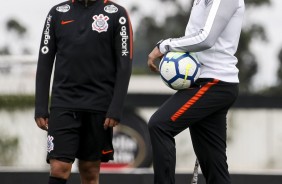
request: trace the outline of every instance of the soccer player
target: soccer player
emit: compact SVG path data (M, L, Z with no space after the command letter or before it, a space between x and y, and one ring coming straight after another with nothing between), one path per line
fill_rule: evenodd
M148 57L148 65L152 71L158 71L155 61L169 51L195 52L201 64L201 70L200 77L196 82L196 87L178 91L161 106L152 116L149 121L149 130L152 142L153 152L154 180L155 184L175 184L175 178L176 150L174 137L185 129L189 128L194 149L207 184L231 184L228 168L226 152L226 117L228 110L236 99L238 94L238 70L236 67L237 59L234 55L237 49L243 20L244 9L244 0L195 0L192 8L191 15L186 28L185 36L178 38L170 38L159 42Z
M49 184L65 184L70 175L71 167L76 157L79 161L78 165L82 184L98 184L100 162L106 162L113 159L112 128L119 124L131 74L132 58L132 32L130 20L126 11L122 6L107 0L73 0L64 2L53 7L48 14L43 31L36 76L36 90L35 119L38 127L48 132L47 141L47 161L50 165L50 171ZM54 64L54 74L50 105L48 105L50 80Z

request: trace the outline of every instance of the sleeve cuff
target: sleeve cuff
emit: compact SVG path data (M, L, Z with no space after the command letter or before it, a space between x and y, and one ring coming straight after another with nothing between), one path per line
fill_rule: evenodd
M170 39L167 39L163 41L159 44L159 47L158 47L160 51L162 54L167 54L165 53L169 52L169 45Z
M121 114L119 114L107 112L106 117L107 118L111 118L117 120L115 121L120 121L121 119Z

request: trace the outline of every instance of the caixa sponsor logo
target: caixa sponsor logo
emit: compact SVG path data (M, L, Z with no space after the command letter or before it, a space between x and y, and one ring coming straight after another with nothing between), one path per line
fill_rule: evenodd
M51 40L50 31L50 24L52 17L51 15L48 15L45 29L43 35L44 33L44 38L43 42L44 46L42 47L41 51L43 54L47 54L49 51L49 49L47 45L48 45L50 38Z
M125 25L127 21L125 17L121 17L119 20L119 23L124 26L121 27L121 32L120 32L122 44L121 43L122 49L122 56L127 56L129 52L127 46L127 42L129 38L127 34L127 29Z

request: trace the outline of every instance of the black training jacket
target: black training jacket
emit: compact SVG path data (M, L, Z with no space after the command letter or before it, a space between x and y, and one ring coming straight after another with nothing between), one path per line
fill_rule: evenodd
M107 113L107 117L113 118L119 120L121 115L126 95L131 72L132 60L132 30L130 20L126 11L122 6L107 0L97 0L86 6L83 3L72 0L61 3L53 7L48 14L44 27L40 48L36 76L35 117L43 117L45 118L49 116L48 106L51 74L54 65L54 76L51 97L51 101L50 108L58 107L79 110L102 111Z

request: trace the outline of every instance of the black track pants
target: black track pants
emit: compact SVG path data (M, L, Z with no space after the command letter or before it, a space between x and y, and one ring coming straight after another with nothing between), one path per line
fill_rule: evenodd
M153 150L154 182L156 184L175 184L175 174L176 152L174 136L175 136L187 128L189 127L194 150L200 164L202 172L206 180L207 184L231 184L228 168L226 153L226 117L228 110L238 96L238 83L228 83L213 79L199 79L197 82L198 87L179 91L170 98L154 113L149 122L149 128Z

